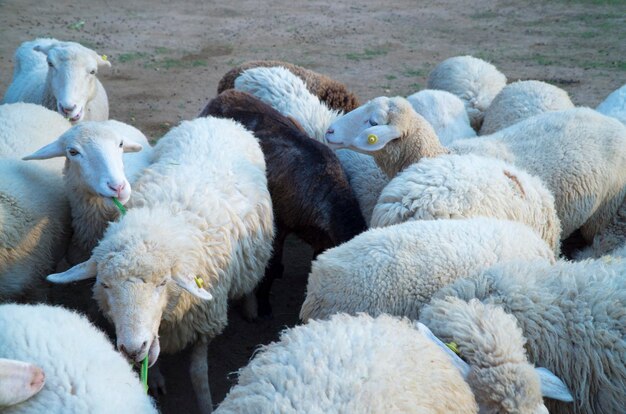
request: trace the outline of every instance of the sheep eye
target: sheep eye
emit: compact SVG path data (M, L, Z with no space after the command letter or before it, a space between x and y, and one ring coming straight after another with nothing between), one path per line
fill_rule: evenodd
M377 126L378 124L378 123L372 120L369 120L370 125L373 126Z
M121 141L119 145L119 148L122 148L123 146L123 141Z
M90 73L91 75L95 75L96 74L96 70L91 70Z
M110 286L104 283L101 283L101 286L105 289L109 289L110 287Z
M53 63L49 60L48 59L47 63L49 67L54 67Z
M167 279L165 279L165 280L161 282L158 286L158 287L162 287L166 285L167 281Z
M75 156L79 154L80 153L76 150L72 148L70 149L68 150L70 151L68 151L71 156Z

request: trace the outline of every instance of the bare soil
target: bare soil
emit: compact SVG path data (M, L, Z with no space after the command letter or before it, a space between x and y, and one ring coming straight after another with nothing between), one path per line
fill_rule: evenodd
M214 95L219 78L233 66L252 59L278 59L301 65L343 81L364 100L383 95L408 95L425 87L427 74L438 62L450 56L469 54L491 61L511 80L540 79L568 90L575 104L594 107L608 94L626 82L626 0L478 1L444 0L439 1L389 0L332 1L328 0L219 1L211 0L138 0L130 1L112 0L83 2L55 0L0 0L0 94L10 84L13 67L13 52L21 42L42 36L77 41L108 56L113 66L99 74L109 96L111 117L134 125L156 140L180 120L194 118ZM277 338L279 330L297 323L312 252L296 240L288 240L285 277L274 285L275 319L254 324L243 321L235 310L231 310L229 328L210 345L210 379L214 405L220 402L236 380L235 371L246 363L256 348ZM164 413L191 413L197 410L187 373L188 356L162 357L169 395L159 398L160 407Z

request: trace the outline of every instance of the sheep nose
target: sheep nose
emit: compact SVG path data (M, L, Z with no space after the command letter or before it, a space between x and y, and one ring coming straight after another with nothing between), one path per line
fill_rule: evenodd
M139 349L135 350L128 350L124 344L118 345L118 350L125 355L132 361L138 362L138 358L146 351L148 343L148 341L144 341Z
M108 187L112 190L115 191L118 196L122 193L121 192L125 187L125 183L117 184L112 184L108 182L107 183Z
M70 107L70 106L65 107L67 106L60 105L63 112L67 114L69 114L76 108L76 104L75 104Z

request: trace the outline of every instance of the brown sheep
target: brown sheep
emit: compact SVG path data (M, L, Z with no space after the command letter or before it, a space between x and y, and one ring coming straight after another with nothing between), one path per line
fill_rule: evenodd
M345 85L326 76L305 68L286 62L270 60L259 60L244 63L232 69L226 73L218 83L217 92L219 94L225 90L234 88L235 79L244 71L251 68L260 67L267 67L282 66L303 80L310 92L324 102L332 109L348 112L360 106L360 102L356 95L349 91Z

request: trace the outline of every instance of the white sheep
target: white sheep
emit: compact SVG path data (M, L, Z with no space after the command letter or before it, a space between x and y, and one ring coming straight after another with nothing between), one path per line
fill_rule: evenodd
M18 159L53 141L72 127L71 123L61 115L42 106L30 103L0 104L0 158L9 158ZM62 158L41 163L43 166L60 175L65 162Z
M444 351L409 322L383 315L376 318L366 315L353 316L339 314L326 321L315 321L283 331L279 341L262 347L247 366L240 370L238 384L233 387L215 412L225 414L279 413L283 414L310 413L388 413L392 412L413 413L477 413L478 409L470 388Z
M521 222L534 229L558 256L560 249L560 224L554 205L554 197L541 181L522 170L497 159L478 156L472 154L462 155L451 154L432 158L425 158L403 170L383 189L372 216L371 227L380 227L404 222L409 220L462 219L479 216L484 216Z
M595 235L590 245L575 253L574 256L577 260L588 258L598 258L604 255L608 255L620 257L626 257L626 199L619 208L608 225L600 232Z
M443 145L448 145L457 139L476 137L476 131L471 127L468 115L463 101L455 95L447 91L430 89L426 89L413 94L407 97L415 111L426 119L433 127Z
M32 364L16 360L0 358L0 408L15 405L26 400L39 392L45 383L45 375L42 369Z
M338 314L325 321L311 321L307 324L283 331L279 341L263 347L246 367L239 370L239 383L232 388L216 412L221 413L298 413L302 412L337 413L342 412L365 413L478 413L481 406L481 413L547 413L540 388L547 380L561 382L554 375L543 370L534 370L527 360L523 346L524 342L513 318L496 307L473 303L466 306L465 313L459 305L455 314L445 322L464 324L455 339L461 350L472 359L469 366L433 336L426 326L384 315L374 318L364 314L353 316Z
M530 117L546 112L563 110L575 108L567 92L555 86L541 81L529 80L515 82L507 85L498 93L484 113L484 119L479 135L486 135L491 134Z
M330 109L316 96L310 93L302 79L283 67L260 67L246 70L235 79L235 89L252 94L284 115L292 118L299 124L310 137L326 144L325 133L329 126L342 112ZM345 150L335 151L347 175L351 186L359 202L360 209L367 223L370 222L373 209L383 187L388 183L388 179L377 166L372 157L364 154L355 153Z
M314 261L308 279L306 298L300 312L300 318L305 321L315 318L326 318L334 313L343 312L353 314L364 312L374 315L385 313L417 319L421 308L438 289L462 277L501 261L516 259L532 259L541 258L554 261L554 253L531 228L516 222L479 217L463 220L433 220L413 221L366 231L340 246L327 250Z
M70 210L60 176L38 166L29 164L19 160L0 158L0 230L0 302L9 301L32 301L45 299L45 276L55 270L56 263L64 257L71 237L71 227Z
M267 187L264 156L258 142L251 133L232 120L208 117L183 122L159 140L154 149L154 162L137 179L128 212L119 221L111 223L89 260L62 273L48 276L50 281L63 283L95 277L94 295L101 309L115 324L118 348L133 361L140 361L147 356L151 365L155 362L161 349L166 353L174 353L192 345L190 373L201 412L210 412L212 408L208 380L207 351L208 341L219 334L227 325L227 301L251 292L262 277L270 256L274 230L271 199Z
M527 341L526 348L531 362L549 369L565 381L574 396L574 404L548 402L550 413L619 413L626 407L626 339L626 260L605 258L578 262L560 261L553 265L544 261L503 263L463 279L441 289L434 297L438 299L457 297L465 301L477 299L484 303L502 306L505 311L515 317ZM430 327L444 341L452 340L454 333L452 329L439 329L437 322L447 306L443 305L436 310L425 307L421 314L421 321Z
M466 302L457 298L447 298L443 300L434 300L424 308L422 320L426 323L430 323L437 335L450 341L463 360L453 353L432 331L428 330L434 341L439 343L442 348L459 359L464 377L472 389L479 406L479 412L498 414L508 412L514 413L549 414L541 396L570 403L574 400L570 391L563 381L546 368L535 368L529 363L525 346L527 342L515 318L507 313L499 306L492 304L484 304L475 299ZM425 326L420 321L419 326Z
M495 66L483 60L469 56L455 56L447 59L438 64L428 76L427 88L447 91L456 95L464 101L471 124L476 131L480 130L485 111L490 105L495 96L505 87L507 81L506 76L499 71Z
M22 43L16 51L14 58L15 64L13 79L4 96L3 103L28 102L42 105L59 113L74 123L83 120L107 120L109 115L108 99L104 88L96 76L99 67L111 65L105 56L99 55L94 51L74 42L62 42L48 37Z
M131 183L150 162L152 154L152 149L146 137L134 127L114 120L105 121L84 121L74 126L51 142L40 148L28 145L29 152L35 151L23 157L24 160L39 160L60 159L64 160L63 179L72 214L72 222L73 234L70 248L68 252L67 262L72 265L87 260L92 250L100 239L108 223L118 218L121 213L111 198L115 197L123 205L127 203L131 195Z
M597 111L604 114L615 118L619 120L626 125L626 84L625 84L619 88L611 93L607 98L596 107Z
M28 400L0 409L3 414L67 413L157 413L151 398L147 395L139 379L123 356L114 350L105 334L96 328L83 316L63 308L44 305L28 305L6 304L0 306L0 358L14 359L31 363L41 368L45 376L45 383L39 392Z
M448 148L442 146L430 125L414 111L409 102L400 97L391 98L379 97L336 120L329 129L326 136L330 146L371 152L378 165L391 177L425 157L435 157L447 153L466 154L470 153L497 158L514 165L541 179L554 196L557 214L561 223L563 240L580 227L585 239L590 240L607 226L622 202L626 188L626 126L614 119L587 108L578 108L562 111L547 112L522 121L492 135L456 141Z

